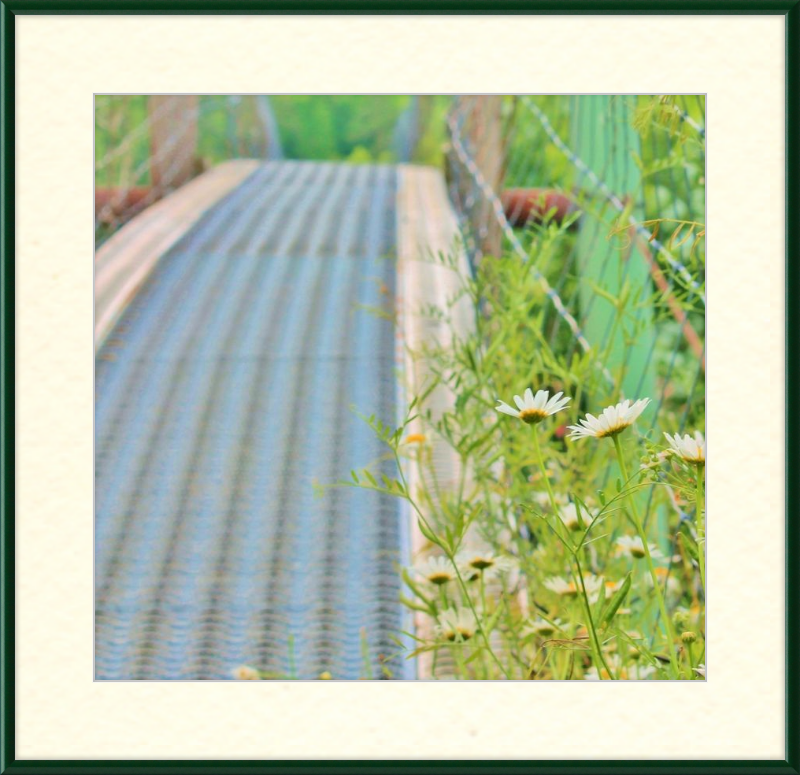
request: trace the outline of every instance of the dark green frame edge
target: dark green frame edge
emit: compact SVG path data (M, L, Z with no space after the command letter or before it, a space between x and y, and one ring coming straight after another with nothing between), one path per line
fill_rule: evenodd
M14 379L15 369L15 211L14 207L15 173L15 77L14 73L15 47L13 12L0 1L0 306L0 442L2 446L2 460L0 467L0 554L2 561L0 576L0 774L14 759L14 709L15 687L14 650L15 627L14 623L15 533L15 449L14 445L15 405Z
M653 775L671 775L699 769L710 775L800 773L800 700L800 649L790 650L788 645L800 643L800 564L795 560L800 554L800 478L789 475L800 470L800 404L791 402L791 385L800 383L800 338L800 325L791 301L800 297L800 173L800 0L496 0L229 0L223 4L217 0L0 0L0 166L0 255L3 261L0 276L0 433L3 461L0 471L0 554L3 564L0 589L0 775L53 775L86 771L111 775L145 770L153 775L203 775L228 771L245 775L268 774L313 775L324 772L385 773L393 775L430 771L445 775L470 775L477 773L604 775L623 771ZM15 145L15 56L14 15L19 14L283 14L596 14L786 14L786 350L786 638L786 760L734 760L464 761L332 761L58 760L15 761L14 583L15 573L15 465L14 461L15 419L15 233L14 229Z
M559 15L582 14L634 14L638 15L695 14L787 14L796 4L797 0L3 0L13 13L32 14L210 14L217 15L240 14L337 14L399 14L404 15L449 14L465 15L478 14L555 14Z

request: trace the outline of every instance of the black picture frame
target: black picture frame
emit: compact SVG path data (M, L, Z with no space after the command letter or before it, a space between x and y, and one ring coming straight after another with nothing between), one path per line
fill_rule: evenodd
M392 774L428 771L466 775L474 773L590 773L597 775L622 771L665 775L701 770L707 773L800 773L800 714L799 709L800 649L789 647L800 638L800 612L798 605L800 582L800 479L790 473L800 471L800 407L790 400L800 369L800 324L792 300L800 297L800 117L800 0L0 0L0 81L2 88L0 127L0 203L0 250L2 254L0 336L0 388L2 449L0 539L3 566L0 581L0 775L47 775L72 772L126 773L144 771L157 775L222 773L291 773L295 775L326 772L381 773ZM435 761L333 761L63 760L17 760L15 752L15 629L15 527L15 253L14 198L15 174L15 15L201 14L209 15L262 14L335 14L576 15L595 14L660 15L669 14L782 15L786 17L786 339L785 393L786 397L786 644L786 751L784 760L657 760Z

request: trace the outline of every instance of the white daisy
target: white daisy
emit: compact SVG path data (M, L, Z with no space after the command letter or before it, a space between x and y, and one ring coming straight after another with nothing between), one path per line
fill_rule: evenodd
M648 397L637 401L632 404L630 400L626 400L603 410L599 417L595 417L591 414L587 414L585 420L579 420L581 425L569 426L571 433L568 438L577 439L588 437L595 437L599 438L615 436L631 425L641 414L651 401Z
M687 462L695 464L705 465L706 451L706 443L704 437L699 431L695 431L694 437L687 434L682 437L679 435L671 436L666 433L664 434L673 452Z
M535 503L542 509L548 509L552 505L549 493L546 491L538 491L532 494L532 497ZM555 493L553 498L558 506L566 506L569 502L567 497L560 493Z
M490 551L466 551L458 554L457 561L465 576L469 580L476 580L482 571L485 579L489 579L510 571L514 565L511 558L496 555Z
M568 582L561 577L552 577L544 580L544 586L558 595L572 597L577 595L581 590L579 586L573 581ZM598 598L600 589L603 585L603 578L588 573L584 578L584 585L590 602L594 602Z
M546 561L548 553L547 548L544 544L538 544L531 553L530 557L532 562L534 566L543 564Z
M676 577L674 573L670 573L670 568L663 566L655 567L655 572L661 587L665 584L667 593L671 595L679 595L682 591L680 582ZM652 589L653 585L652 577L648 572L644 577L645 584Z
M440 556L433 556L428 558L420 564L415 567L415 571L429 582L439 586L455 580L457 578L455 570L452 564L447 558Z
M578 590L574 582L567 582L563 577L552 577L544 580L544 586L555 593L562 596L577 596Z
M655 671L655 667L651 665L641 665L637 663L633 666L621 666L621 661L618 655L605 655L606 661L616 677L620 680L643 680L652 675ZM600 680L601 676L596 667L592 666L585 671L584 676L585 680L595 681ZM602 676L603 680L609 680L610 677L604 668L602 668Z
M474 616L470 610L466 608L459 608L455 609L451 608L441 613L439 621L440 625L439 629L441 634L446 640L453 641L459 636L464 640L468 640L474 636L477 628Z
M629 536L622 536L616 540L616 544L624 551L628 552L633 558L640 559L645 557L644 545L642 539L638 536L633 537ZM663 553L653 544L648 544L650 554L653 559L664 559Z
M578 511L575 503L570 502L559 511L559 516L564 524L569 530L574 531L581 529L578 517ZM581 512L581 518L587 528L593 521L595 516L582 507Z
M534 635L546 638L550 637L563 628L563 622L557 619L551 622L543 619L537 619L524 627L522 631L523 636Z
M549 391L540 390L534 395L529 387L524 393L524 397L514 396L514 401L518 407L515 409L499 399L499 404L496 410L518 418L529 424L536 424L566 407L571 398L563 397L563 393L559 392L550 398Z
M638 660L642 656L640 650L636 647L632 645L628 644L628 658L634 660ZM628 637L633 641L637 641L642 639L642 635L637 631L633 630L627 632Z
M600 591L604 586L604 581L603 577L599 577L592 574L584 575L584 583L588 597L590 602L594 603L598 599Z
M604 581L604 584L606 595L609 596L613 595L615 592L619 590L624 582L624 579L620 579L616 581L610 580Z
M261 676L258 670L246 665L242 665L233 670L233 677L237 680L260 680Z
M706 668L705 664L700 663L698 667L693 669L695 673L704 679L706 679Z

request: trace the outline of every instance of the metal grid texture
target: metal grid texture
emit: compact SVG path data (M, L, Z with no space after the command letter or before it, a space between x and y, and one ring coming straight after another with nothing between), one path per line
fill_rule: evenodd
M326 670L335 678L381 677L382 657L398 650L388 636L402 626L397 567L404 528L396 501L373 493L336 488L317 499L311 485L348 477L349 470L382 455L374 435L349 407L392 421L397 409L393 324L358 306L380 306L393 297L395 229L396 170L390 167L268 161L218 204L165 255L98 352L96 364L95 674L98 679L226 679L237 665L246 664L279 674L313 679ZM405 677L403 664L391 657L386 664L397 678Z

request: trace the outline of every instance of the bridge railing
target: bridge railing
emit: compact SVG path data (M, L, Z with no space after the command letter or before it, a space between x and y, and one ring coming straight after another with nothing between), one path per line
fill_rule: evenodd
M264 95L98 95L95 107L95 237L98 245L137 213L202 172L210 164L233 158L282 158L282 150L275 120L268 97Z

